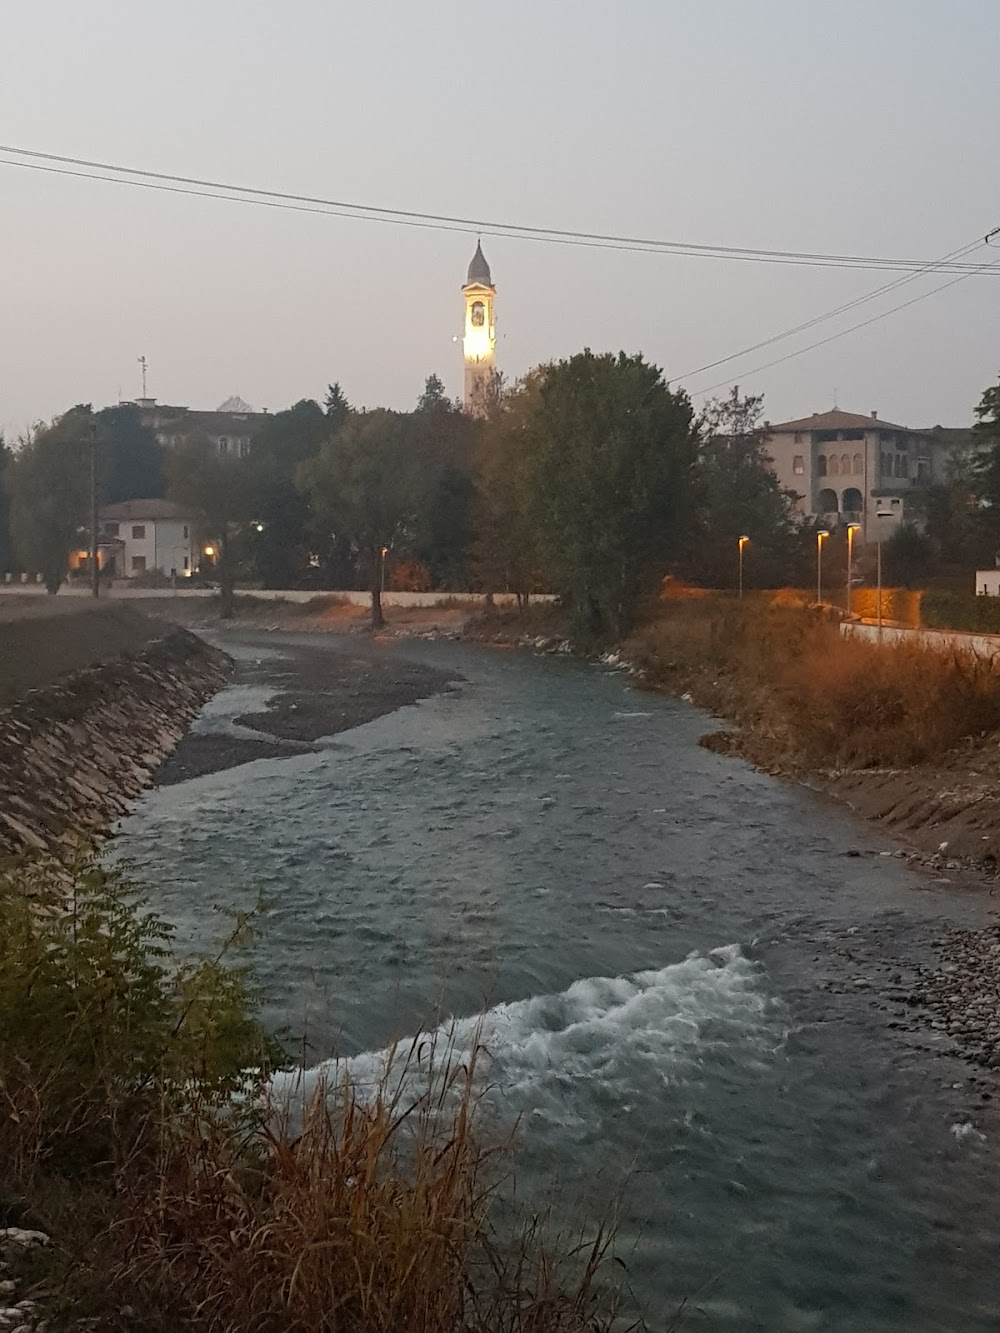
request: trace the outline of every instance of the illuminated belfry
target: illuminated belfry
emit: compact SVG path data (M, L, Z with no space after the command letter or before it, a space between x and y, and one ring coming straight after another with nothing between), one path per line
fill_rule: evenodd
M464 385L464 403L467 411L479 412L485 409L494 374L495 360L495 303L496 289L492 282L489 266L482 252L481 243L477 242L476 250L469 267L466 282L462 289L465 300L465 319L463 345L465 366Z

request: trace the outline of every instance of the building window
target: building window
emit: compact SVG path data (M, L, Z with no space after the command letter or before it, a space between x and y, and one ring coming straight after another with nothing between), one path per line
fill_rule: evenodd
M794 433L794 443L801 443L801 436L802 434L799 430Z
M836 492L831 489L824 489L819 492L818 501L818 511L823 514L828 514L837 513L839 508Z
M188 572L190 567L189 557L185 556L183 559L183 568L185 572Z
M131 531L132 539L139 540L145 539L146 533L145 524L133 524Z
M103 536L113 538L118 537L119 533L119 524L116 522L105 522L102 526Z
M250 441L246 438L242 438L239 443L239 454L241 459L246 459L250 453Z
M883 477L891 477L892 473L892 454L881 453L880 458L880 475Z
M133 574L143 573L146 569L146 558L143 556L133 556L131 560L131 570Z
M929 459L917 459L917 480L927 480L930 476L930 463Z
M851 463L850 456L846 454L841 456L840 463L840 470L842 475L850 475Z
M844 490L842 498L842 507L845 512L852 513L861 513L863 506L863 498L860 490L852 487Z
M485 305L478 301L473 304L471 312L471 323L473 327L483 327L485 322Z
M795 455L793 458L793 473L796 475L803 475L805 470L804 465L804 455Z
M228 451L229 442L227 437L219 437L219 451L220 455L226 455Z
M817 458L817 476L827 476L827 459L825 455L819 455Z
M839 466L838 457L833 454L829 456L827 468L828 475L839 475Z
M859 453L854 455L853 460L853 475L863 475L864 465L863 455Z
M185 524L183 527L183 537L186 541L189 537L189 526Z

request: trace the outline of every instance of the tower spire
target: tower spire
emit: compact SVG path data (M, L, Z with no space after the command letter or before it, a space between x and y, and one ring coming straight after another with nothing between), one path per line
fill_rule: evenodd
M465 363L464 402L467 411L481 412L485 404L485 395L495 373L495 302L496 290L488 263L482 251L481 240L477 238L477 245L462 289L465 302L465 327L463 345Z

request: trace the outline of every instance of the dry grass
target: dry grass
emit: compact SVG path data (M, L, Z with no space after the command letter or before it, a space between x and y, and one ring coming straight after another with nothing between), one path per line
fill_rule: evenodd
M761 765L777 770L817 767L829 769L908 766L940 757L964 739L1000 729L1000 676L989 663L968 654L904 644L883 646L841 636L837 622L818 609L785 605L763 597L756 599L669 603L626 647L627 654L647 671L650 682L676 691L689 690L698 703L739 724L738 748ZM732 748L733 737L707 738L712 748Z
M169 960L170 930L145 910L121 877L83 865L70 885L38 867L0 872L0 1223L39 1226L55 1239L28 1274L55 1330L64 1327L157 1333L595 1333L613 1324L604 1278L610 1239L600 1228L585 1244L560 1242L532 1217L498 1226L513 1189L512 1144L483 1130L478 1043L460 1056L425 1039L388 1058L374 1086L355 1086L345 1075L317 1085L305 1105L273 1094L267 1066L274 1048L254 1020L249 977L217 957L177 966ZM232 939L243 940L247 922L238 920Z

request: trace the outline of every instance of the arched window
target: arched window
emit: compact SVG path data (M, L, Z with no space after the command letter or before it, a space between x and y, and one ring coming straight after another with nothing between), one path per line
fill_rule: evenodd
M838 475L839 471L839 466L838 457L833 454L829 456L828 465L828 475Z
M842 498L842 507L844 511L858 513L863 509L863 498L860 490L852 487L844 490Z
M862 453L856 453L853 458L853 475L862 475L864 470L864 462Z
M478 301L473 303L471 314L471 322L474 327L483 327L485 320L485 308L484 303Z
M827 488L819 491L818 502L818 512L825 514L830 514L839 512L838 498L834 490Z
M841 456L840 463L840 469L841 475L850 475L851 463L850 456L846 454Z
M827 476L827 460L825 455L819 455L817 458L817 476Z

